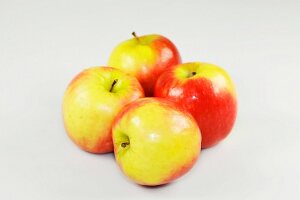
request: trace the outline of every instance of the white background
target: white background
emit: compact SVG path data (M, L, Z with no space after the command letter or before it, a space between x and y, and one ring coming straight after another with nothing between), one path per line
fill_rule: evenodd
M127 199L159 199L163 198L174 199L180 198L197 199L300 199L300 131L299 127L300 95L300 1L275 1L262 0L242 1L238 0L222 1L179 1L171 0L149 1L98 1L94 0L90 1L26 1L0 0L0 199L52 199L106 199L110 198ZM64 90L71 79L84 68L106 64L112 48L118 43L131 37L131 31L136 31L139 35L157 33L167 36L177 45L184 61L204 61L214 63L226 69L235 81L238 93L239 107L237 122L230 136L217 146L203 151L198 162L188 174L169 185L153 188L141 187L128 180L120 171L114 160L113 154L95 155L81 151L70 141L64 131L61 114L61 106Z

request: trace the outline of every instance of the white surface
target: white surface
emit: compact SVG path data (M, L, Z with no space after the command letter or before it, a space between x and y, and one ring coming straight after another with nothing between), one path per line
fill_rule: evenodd
M187 198L202 199L300 199L300 131L299 126L300 76L300 1L237 1L196 1L182 2L173 0L165 1L110 1L8 1L0 0L0 199L28 199L32 200L39 199L106 199L110 198L133 199ZM184 61L201 61L212 62L225 68L231 75L237 86L239 101L239 110L236 125L230 136L217 146L202 152L200 159L190 173L173 183L162 187L152 188L141 187L131 182L119 171L112 154L102 155L92 155L79 150L67 137L62 124L61 107L63 93L70 80L83 69L90 66L105 65L112 48L121 41L130 38L133 30L139 34L160 33L170 38L178 47Z

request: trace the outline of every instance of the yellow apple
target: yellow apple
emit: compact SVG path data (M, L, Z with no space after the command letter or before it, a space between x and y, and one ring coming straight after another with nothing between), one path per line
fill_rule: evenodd
M115 157L117 162L122 170L127 176L138 184L150 186L165 184L170 182L181 176L191 169L197 159L201 149L201 134L196 122L191 115L181 109L174 104L166 100L158 98L142 98L126 106L119 114L115 120L113 126L113 138Z
M170 67L179 64L181 61L180 55L176 47L170 40L163 36L155 34L141 36L139 37L133 32L134 38L128 40L121 43L115 47L110 56L108 64L111 67L118 68L131 75L136 77L140 82L145 92L145 96L152 96L155 84L156 81L160 74Z
M143 90L137 79L124 73L119 70L107 67L93 67L83 71L74 78L68 86L63 99L63 117L66 130L71 139L83 150L94 153L101 153L112 152L113 148L111 132L112 122L120 110L127 104L139 98L144 96Z

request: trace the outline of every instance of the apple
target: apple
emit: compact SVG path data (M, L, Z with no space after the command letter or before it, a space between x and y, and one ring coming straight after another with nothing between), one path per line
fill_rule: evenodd
M116 118L113 124L113 138L115 158L122 171L132 180L139 184L149 186L153 186L165 184L170 182L181 176L191 169L197 159L201 149L201 136L200 131L196 122L190 114L172 102L159 98L142 98L126 106L119 114Z
M66 130L71 139L83 150L93 153L104 153L113 151L113 146L111 132L112 122L120 110L127 104L139 98L144 96L142 88L137 79L126 74L119 70L108 67L92 67L81 72L74 78L68 86L65 92L63 102L63 117Z
M163 97L175 102L192 114L197 121L202 134L202 148L207 148L216 144L227 136L230 132L235 122L237 111L237 104L235 87L233 82L225 70L213 64L196 62L189 63L181 64L171 68L162 74L157 81L155 89L155 97Z
M121 43L115 47L110 56L108 63L109 66L120 69L125 72L136 77L140 82L145 92L145 96L153 96L154 89L155 83L159 75L169 67L181 63L181 59L178 51L176 47L170 40L163 36L155 34L147 35L138 37L133 31L134 38L128 40Z

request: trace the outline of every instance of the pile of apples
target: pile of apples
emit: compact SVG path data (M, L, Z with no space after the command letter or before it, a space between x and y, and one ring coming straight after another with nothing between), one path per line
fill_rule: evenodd
M122 171L131 179L140 185L154 186L168 183L178 178L190 170L198 158L202 148L208 148L216 144L228 135L234 124L237 111L237 105L236 94L233 82L225 70L213 64L198 62L181 63L181 57L175 45L168 39L160 35L147 35L138 37L134 32L132 38L117 45L109 57L108 66L102 67L92 67L81 72L73 79L66 89L63 101L63 116L65 128L72 141L85 151L99 154L114 152L116 160Z

